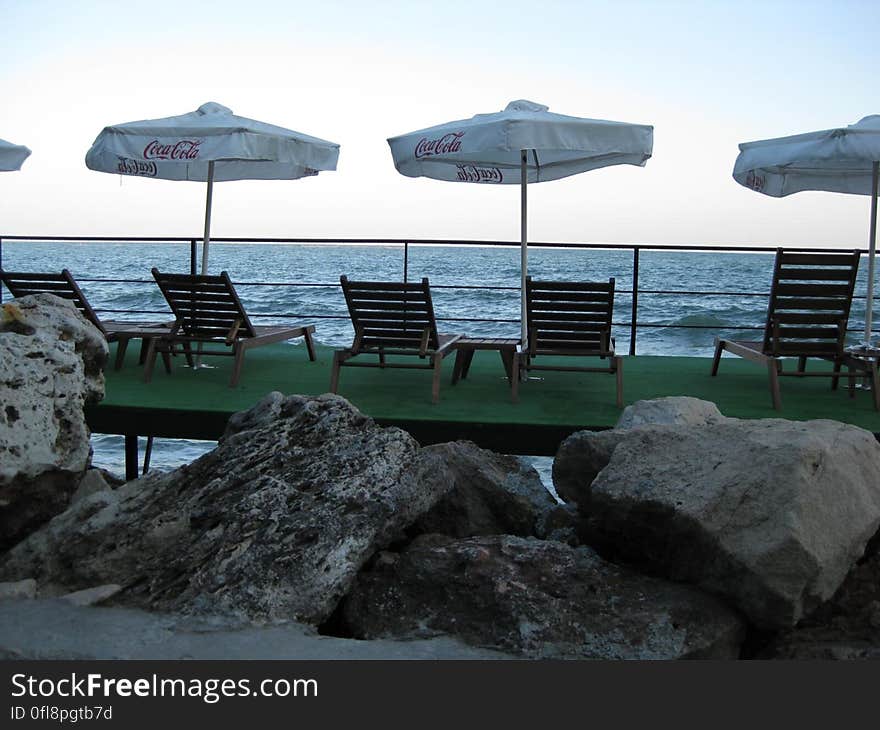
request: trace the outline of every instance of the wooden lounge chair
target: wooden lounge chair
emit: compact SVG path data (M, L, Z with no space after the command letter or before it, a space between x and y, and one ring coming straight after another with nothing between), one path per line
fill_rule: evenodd
M193 343L222 345L222 349L204 348L198 356L231 356L235 358L230 387L235 387L240 379L245 354L249 349L298 337L304 337L310 360L315 361L313 341L314 325L286 326L256 326L252 324L226 271L217 276L161 273L155 266L151 271L176 319L170 333L150 342L147 353L144 377L145 383L151 380L157 350L166 351L178 344L190 349Z
M428 280L424 278L418 283L355 282L342 275L340 280L355 334L352 346L335 352L331 376L330 392L337 393L340 368L344 366L365 367L433 369L432 402L439 402L440 375L442 359L454 351L454 344L462 335L438 334ZM414 356L427 361L423 364L407 362L388 362L386 356ZM350 361L360 355L377 356L377 362Z
M842 365L848 366L851 396L855 371L863 371L873 382L874 407L880 410L880 397L876 364L857 359L845 352L845 337L859 262L859 252L825 253L796 252L777 249L764 335L762 341L737 341L716 337L711 376L717 375L722 352L726 351L765 366L768 370L773 409L781 409L779 376L805 376L832 377L832 389L837 389ZM819 358L833 363L833 370L807 371L808 358ZM793 370L783 370L784 358L797 358L797 367Z
M526 283L528 334L527 346L520 355L522 371L542 370L613 373L616 377L616 405L623 408L623 359L614 353L614 341L611 335L615 282L613 277L607 282L582 282L536 281L527 276ZM554 364L536 364L535 360L541 356L562 356L595 357L609 361L606 367L566 366Z
M17 298L33 294L46 293L71 300L82 314L104 335L108 342L117 342L115 369L120 369L123 363L129 341L133 339L142 339L140 362L145 360L148 341L154 336L170 333L172 322L157 322L101 320L91 306L69 270L64 269L59 273L45 273L0 271L0 277L12 295Z

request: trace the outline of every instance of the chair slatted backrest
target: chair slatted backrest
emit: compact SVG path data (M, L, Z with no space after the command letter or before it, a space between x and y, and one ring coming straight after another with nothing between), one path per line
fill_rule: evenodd
M763 353L775 356L797 356L836 357L842 355L859 262L859 251L836 253L818 253L786 251L780 248L777 252L763 343Z
M42 273L1 271L0 277L13 296L17 298L35 294L46 293L71 300L83 315L105 335L106 331L99 318L90 305L73 277L67 269L63 269L60 273Z
M356 336L353 349L363 351L374 351L395 349L405 351L416 351L421 355L440 347L428 279L424 278L418 283L377 282L373 281L350 281L343 275L340 280Z
M225 270L218 276L161 273L154 266L152 273L176 319L176 332L190 337L232 340L238 338L253 337L257 334L244 309L228 274Z
M610 354L611 349L610 339L615 283L615 278L610 278L608 282L578 282L536 281L527 276L526 282L527 310L530 354L590 355L595 354Z

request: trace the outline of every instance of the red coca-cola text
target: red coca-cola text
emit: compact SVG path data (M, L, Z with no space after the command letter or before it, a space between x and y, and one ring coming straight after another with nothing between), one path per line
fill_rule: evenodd
M161 144L158 140L154 140L147 144L143 152L144 159L151 160L155 159L164 160L188 160L197 159L200 151L201 140L187 140L183 139L173 143L165 144Z
M437 139L431 140L423 137L417 144L415 148L415 158L420 158L457 152L461 149L461 140L465 133L463 132L448 133Z

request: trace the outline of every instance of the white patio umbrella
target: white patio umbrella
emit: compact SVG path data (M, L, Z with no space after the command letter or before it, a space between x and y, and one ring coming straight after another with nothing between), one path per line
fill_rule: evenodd
M31 153L30 149L24 146L13 144L4 140L0 139L0 171L19 171L23 163Z
M865 347L871 347L871 336L875 265L878 188L880 173L880 114L865 117L857 123L844 127L740 144L740 153L734 165L733 176L737 182L753 190L774 197L782 197L805 190L836 192L871 196L867 295L864 340Z
M106 127L98 136L86 156L86 165L93 170L111 173L164 179L207 182L207 193L201 274L207 273L213 182L249 179L295 179L316 175L319 171L336 170L340 145L284 128L234 115L231 109L210 101L194 112L174 117L133 122Z
M497 184L519 184L521 188L521 275L522 343L526 344L528 330L525 291L527 271L527 184L548 181L607 166L625 164L643 166L652 155L653 126L573 117L549 112L547 106L524 100L510 102L503 112L477 115L469 119L450 122L388 139L395 166L400 173L412 177L426 177L445 181Z

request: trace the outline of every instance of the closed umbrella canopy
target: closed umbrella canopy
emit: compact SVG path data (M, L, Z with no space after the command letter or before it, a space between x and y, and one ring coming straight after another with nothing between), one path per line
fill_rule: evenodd
M319 171L336 170L340 145L284 128L234 115L231 110L217 103L209 102L193 112L174 117L133 122L106 127L98 136L86 156L86 166L95 171L172 180L188 180L208 182L202 273L207 271L207 250L210 234L211 193L213 181L253 179L288 180L317 175Z
M835 192L871 196L871 211L869 231L869 260L865 331L865 345L870 346L872 318L876 243L878 172L880 165L880 115L871 115L850 126L739 144L740 153L734 165L733 176L737 182L755 191L774 197L782 197L806 190Z
M24 162L31 153L31 150L24 146L13 144L4 140L0 139L0 171L15 171L19 170Z
M652 155L653 126L574 117L550 112L547 106L524 100L510 102L503 112L477 115L469 119L450 122L388 139L396 169L404 175L450 181L495 184L517 184L521 185L522 341L525 346L527 335L525 284L527 265L526 188L528 183L544 182L611 165L628 164L643 166Z

